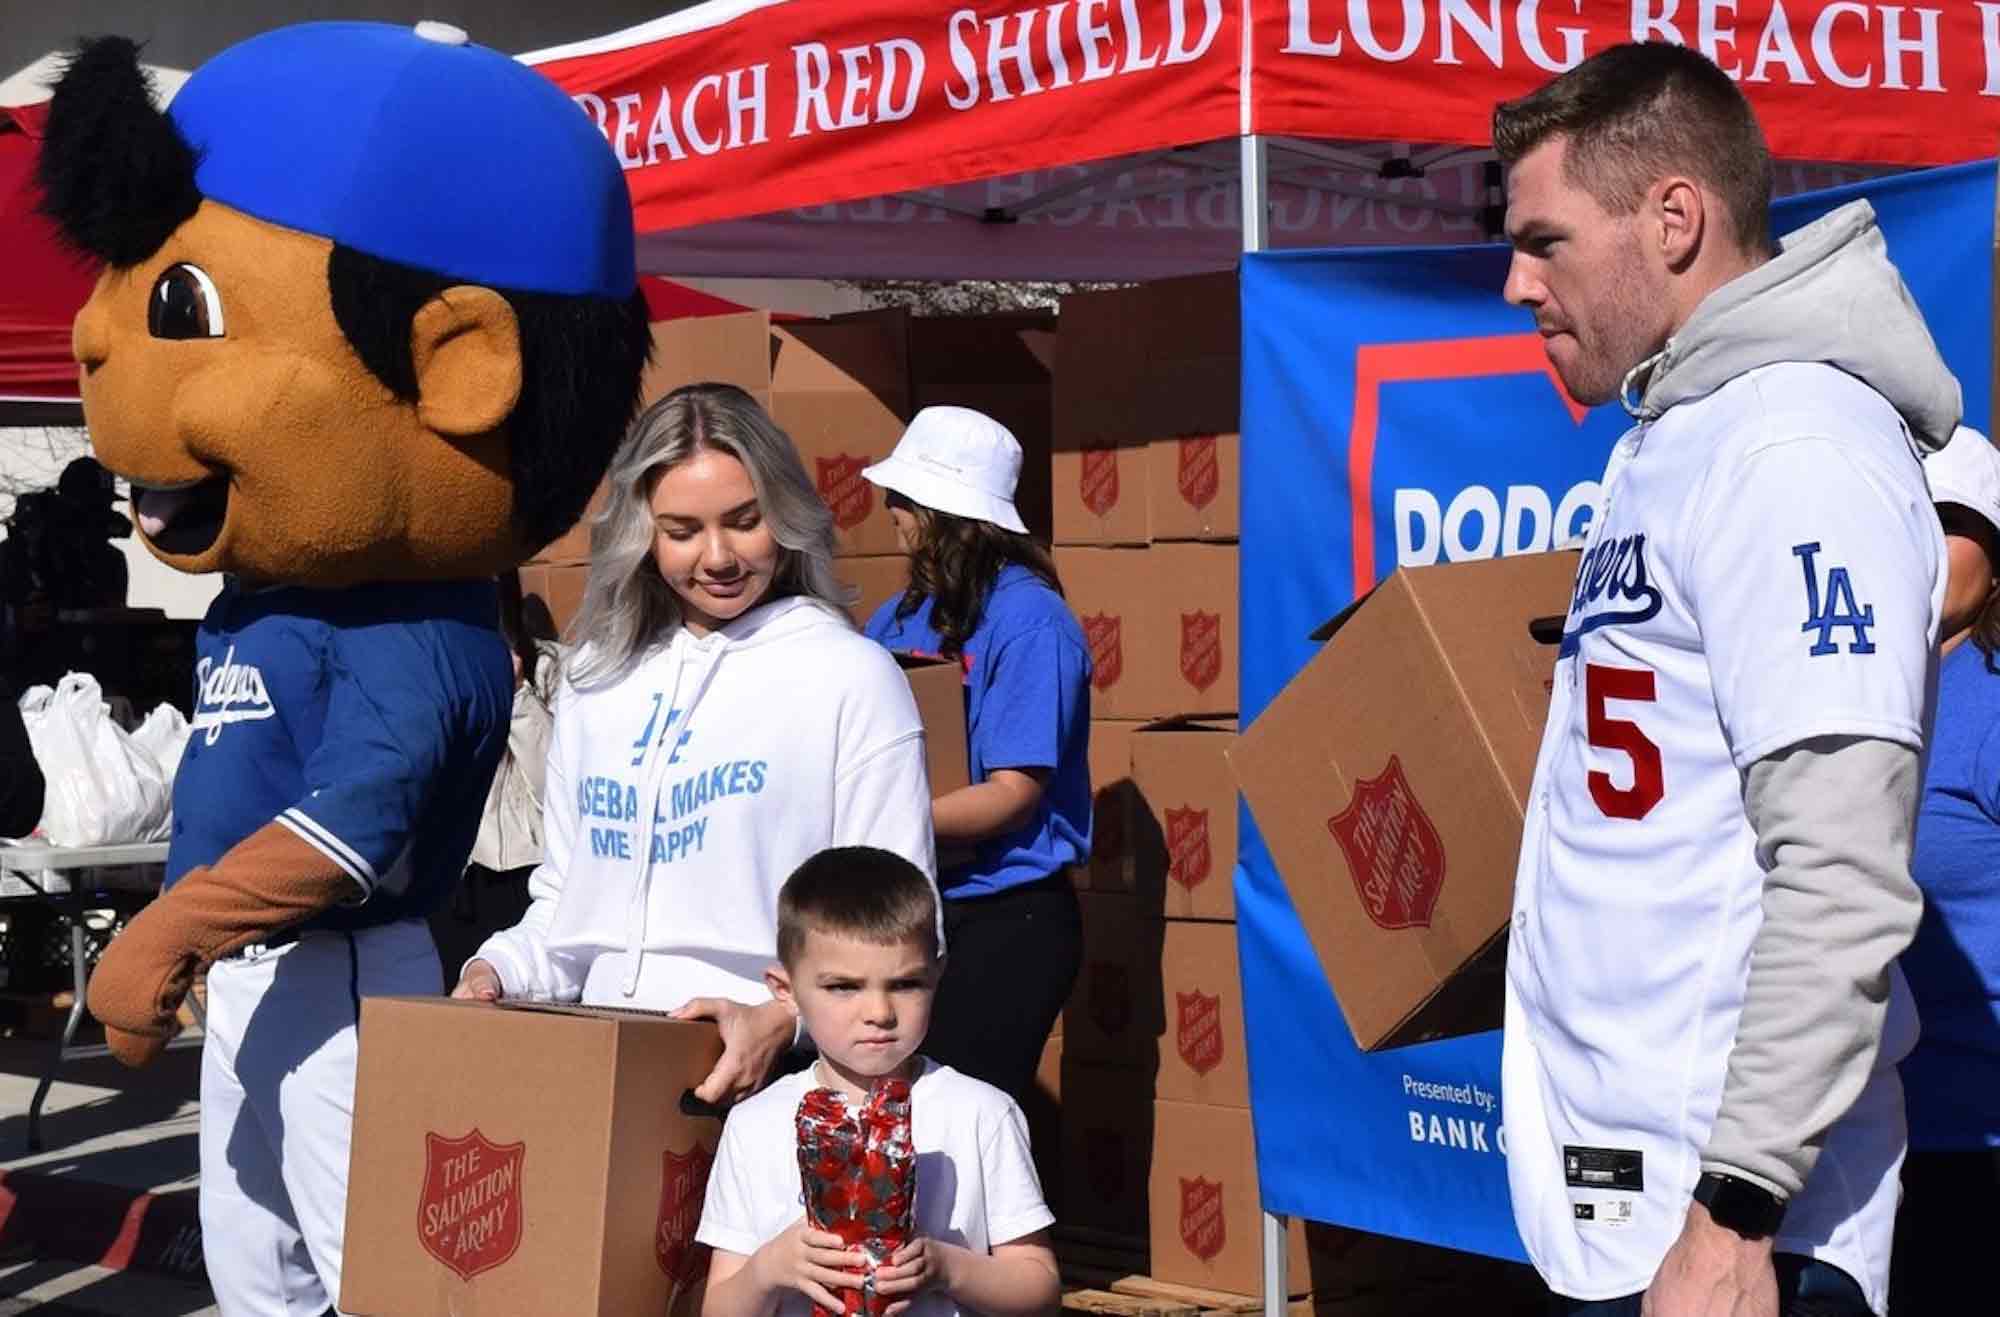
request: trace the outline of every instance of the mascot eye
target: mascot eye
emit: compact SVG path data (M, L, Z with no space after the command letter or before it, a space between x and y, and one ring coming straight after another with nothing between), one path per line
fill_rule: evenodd
M155 284L148 305L148 329L155 338L178 340L221 337L224 333L224 319L219 295L209 275L197 266L180 263L166 269Z

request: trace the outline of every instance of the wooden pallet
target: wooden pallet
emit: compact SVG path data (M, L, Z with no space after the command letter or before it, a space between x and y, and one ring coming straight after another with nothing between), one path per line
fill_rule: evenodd
M1102 1317L1242 1317L1262 1311L1262 1300L1253 1297L1173 1284L1142 1275L1128 1275L1096 1285L1067 1287L1062 1303L1066 1310Z

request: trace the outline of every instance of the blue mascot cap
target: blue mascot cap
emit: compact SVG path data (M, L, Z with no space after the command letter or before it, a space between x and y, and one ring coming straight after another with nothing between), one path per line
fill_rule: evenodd
M551 80L445 25L321 22L285 27L234 45L199 68L173 99L168 112L198 157L195 185L203 196L270 223L325 238L375 257L488 287L554 294L626 299L636 288L635 244L629 195L616 158L591 121Z

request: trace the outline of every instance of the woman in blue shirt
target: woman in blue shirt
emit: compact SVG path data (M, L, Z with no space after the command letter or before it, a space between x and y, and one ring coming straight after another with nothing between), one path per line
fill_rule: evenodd
M1924 464L1947 540L1949 577L1942 618L1937 708L1911 870L1926 899L1922 923L1902 962L1921 1016L1921 1041L1902 1065L1909 1125L1909 1146L1892 1261L1891 1316L1972 1311L1989 1269L1986 1257L2000 1205L2000 655L2000 452L1979 432L1962 428Z
M998 1086L1020 1101L1031 1088L1040 1053L1074 985L1081 958L1080 914L1068 870L1089 855L1091 818L1087 763L1090 663L1081 627L1065 603L1050 555L1028 535L1013 502L1023 457L1014 435L981 412L933 406L918 413L889 458L863 473L882 489L911 564L908 591L880 608L866 626L867 635L890 648L946 658L964 667L971 784L932 801L948 952L925 1050L928 1057Z

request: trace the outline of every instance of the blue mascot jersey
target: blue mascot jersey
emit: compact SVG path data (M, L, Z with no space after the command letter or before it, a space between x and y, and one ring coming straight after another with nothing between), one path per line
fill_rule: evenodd
M465 865L509 730L513 682L509 652L497 629L497 594L490 582L397 582L328 592L287 586L248 591L231 582L214 601L198 632L194 719L174 788L174 822L167 869L168 887L193 868L210 865L243 839L274 821L288 828L354 878L356 902L314 916L307 927L351 930L429 914L448 895Z

